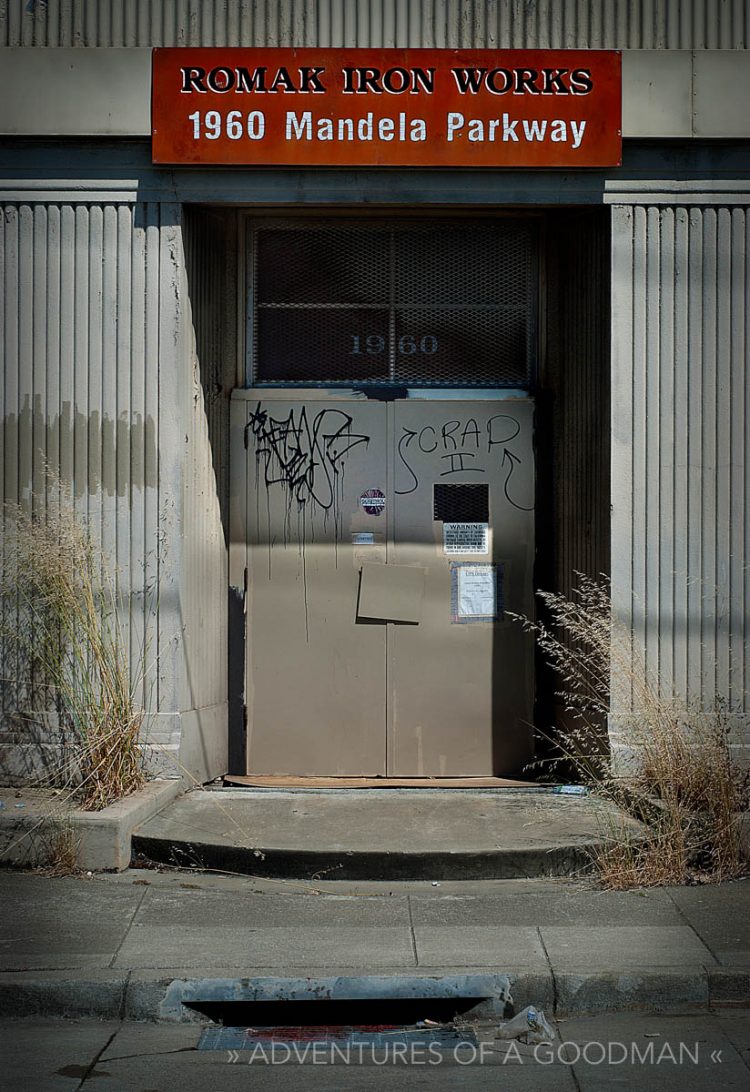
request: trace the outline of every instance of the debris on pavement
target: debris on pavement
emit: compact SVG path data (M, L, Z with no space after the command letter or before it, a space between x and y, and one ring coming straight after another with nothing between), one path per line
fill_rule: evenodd
M504 1040L521 1039L528 1044L536 1044L555 1041L555 1034L545 1017L544 1012L533 1006L528 1006L510 1020L499 1026L494 1039Z

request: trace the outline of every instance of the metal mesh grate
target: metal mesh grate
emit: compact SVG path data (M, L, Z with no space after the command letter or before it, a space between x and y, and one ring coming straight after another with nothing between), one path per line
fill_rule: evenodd
M414 386L528 387L532 379L537 307L537 235L534 223L527 221L377 225L325 224L294 226L257 226L253 231L252 382L281 384L392 384Z
M390 239L387 232L349 227L318 227L261 229L256 232L256 302L259 306L300 305L311 307L368 304L382 307L389 299Z
M487 484L465 484L455 485L436 483L433 487L433 520L451 523L487 523L489 519L489 488Z

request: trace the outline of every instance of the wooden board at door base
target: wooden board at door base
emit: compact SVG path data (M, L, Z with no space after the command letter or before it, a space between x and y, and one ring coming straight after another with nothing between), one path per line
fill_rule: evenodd
M424 789L490 789L513 788L536 788L540 786L533 782L493 777L457 778L346 778L291 776L225 775L222 781L229 785L263 788L354 789L392 789L401 788Z

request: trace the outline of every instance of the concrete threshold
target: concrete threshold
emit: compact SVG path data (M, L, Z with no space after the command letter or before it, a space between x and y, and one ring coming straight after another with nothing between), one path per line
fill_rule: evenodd
M430 790L426 789L336 790L246 788L190 792L134 831L133 851L152 861L187 867L213 868L266 877L306 879L425 881L503 879L576 875L590 868L592 853L616 830L635 838L643 829L611 804L594 796L562 796L544 788Z

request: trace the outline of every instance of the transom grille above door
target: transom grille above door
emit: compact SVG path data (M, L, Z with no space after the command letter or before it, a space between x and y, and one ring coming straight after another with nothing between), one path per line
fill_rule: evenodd
M415 387L529 387L533 380L538 310L538 235L536 222L530 218L516 220L382 223L322 222L303 224L254 223L250 230L250 293L249 336L251 385L391 385Z

